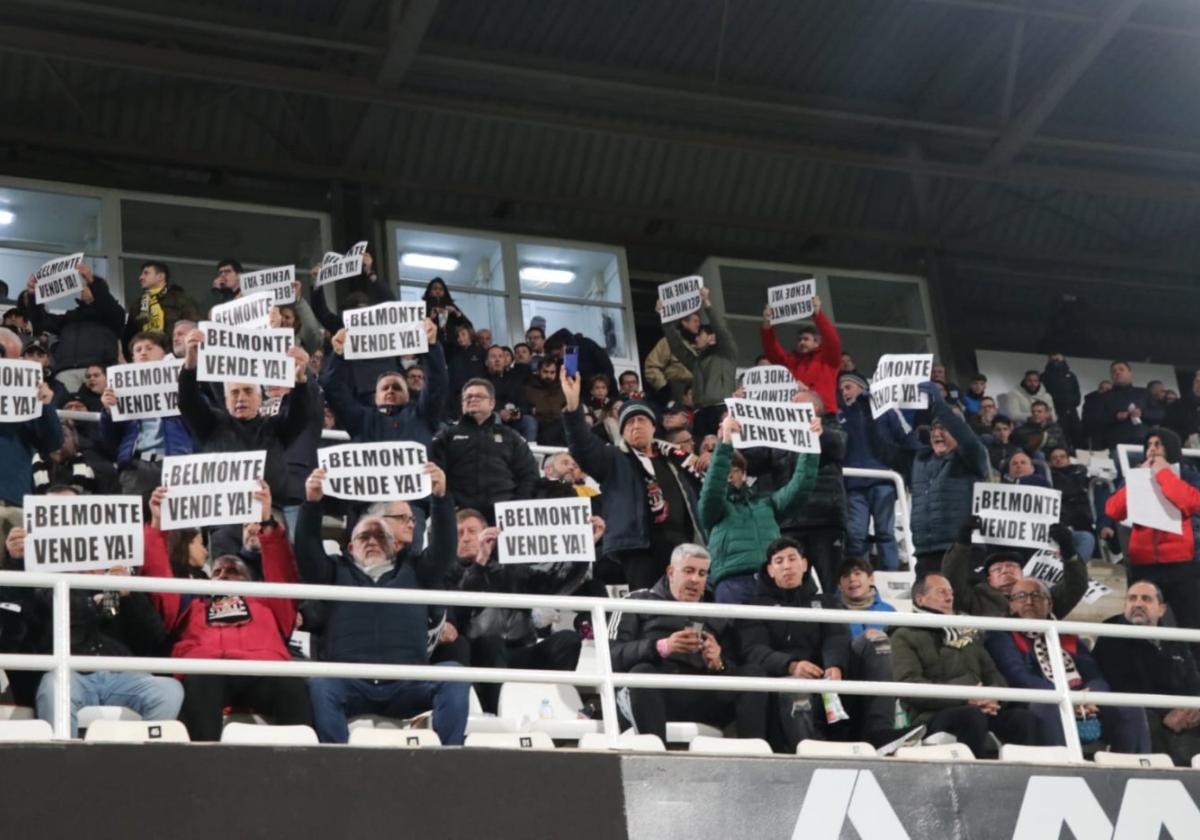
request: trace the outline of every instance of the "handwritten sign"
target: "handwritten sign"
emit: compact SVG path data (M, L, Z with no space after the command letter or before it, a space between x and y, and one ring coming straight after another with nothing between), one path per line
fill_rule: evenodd
M658 286L658 298L662 305L660 311L661 324L676 321L700 310L702 303L700 290L703 286L703 278L697 274L667 282Z
M814 313L814 301L816 282L813 277L793 283L768 288L768 303L771 308L771 325L813 318Z
M555 562L594 562L595 555L591 521L592 511L590 498L576 497L567 499L501 502L495 504L496 524L502 530L497 541L499 562L505 564Z

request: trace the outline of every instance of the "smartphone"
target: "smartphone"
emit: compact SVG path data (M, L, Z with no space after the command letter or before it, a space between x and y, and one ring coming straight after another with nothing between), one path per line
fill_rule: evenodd
M699 636L703 636L703 632L704 626L702 622L692 622L687 626Z
M567 376L572 378L578 375L579 350L578 346L566 346L564 353L564 366Z

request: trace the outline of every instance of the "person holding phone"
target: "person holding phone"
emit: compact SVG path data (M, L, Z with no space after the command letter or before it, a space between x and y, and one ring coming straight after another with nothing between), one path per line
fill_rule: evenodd
M702 311L707 315L708 323L698 325L695 333L673 324L663 324L663 331L673 355L689 368L692 375L693 400L696 407L693 431L697 436L703 437L716 432L725 408L725 400L738 386L736 372L738 348L722 314L711 306L708 288L701 288ZM656 300L656 310L661 310L662 302Z

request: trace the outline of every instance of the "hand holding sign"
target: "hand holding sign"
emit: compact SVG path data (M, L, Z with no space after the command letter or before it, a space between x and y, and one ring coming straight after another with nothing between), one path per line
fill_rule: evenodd
M767 318L771 325L802 320L812 317L816 310L816 299L815 295L816 281L812 277L793 283L768 288Z
M494 525L485 529L480 533L479 540L479 547L473 562L482 567L486 567L490 561L491 556L497 541L501 533L499 528Z
M5 547L9 557L18 560L24 558L24 545L26 534L24 528L18 527L14 527L10 531L5 541Z
M447 489L445 472L436 463L430 462L425 465L425 472L430 476L432 496L440 497L444 497Z
M327 471L324 467L319 467L310 474L305 483L305 500L308 502L317 503L322 501L324 497L324 482L327 477Z
M166 486L158 486L153 491L148 502L151 514L151 524L156 529L161 529L161 523L162 519L161 515L163 502L168 492Z

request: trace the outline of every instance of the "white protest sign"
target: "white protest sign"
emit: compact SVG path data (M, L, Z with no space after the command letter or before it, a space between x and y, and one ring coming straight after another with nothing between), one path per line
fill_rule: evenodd
M115 566L131 567L143 565L143 531L142 502L139 496L119 495L76 496L28 496L24 498L22 515L25 531L25 570L32 572L74 572L109 569Z
M42 406L37 397L38 386L43 380L44 374L41 365L33 361L12 359L0 359L0 423L16 423L38 418L42 412Z
M318 465L328 472L323 484L324 493L334 497L357 501L403 501L424 498L432 493L431 478L425 471L428 456L426 447L422 442L398 442L347 444L317 449Z
M294 283L295 277L295 265L287 265L240 274L240 287L243 295L264 292L270 294L274 305L294 303L296 299Z
M884 354L879 360L870 384L872 413L873 418L878 418L892 408L905 409L925 409L928 405L928 397L916 388L920 383L931 380L933 354Z
M817 453L821 451L819 437L813 434L810 427L815 415L813 403L765 403L733 398L725 400L730 415L740 424L741 431L733 436L732 442L735 449L747 448L760 446L796 452Z
M658 286L658 298L662 305L660 311L661 323L677 321L699 310L702 304L700 290L704 285L702 276L694 275L667 282Z
M591 521L592 511L590 498L584 497L562 499L527 501L499 502L494 505L496 522L501 531L497 541L499 562L503 564L553 562L594 562L595 556Z
M1052 544L1048 531L1050 526L1061 520L1061 491L1033 486L1018 486L975 482L973 496L973 513L982 519L982 530L973 536L973 542L999 546L1014 547L1042 548Z
M1151 470L1147 468L1129 469L1126 474L1127 518L1124 523L1129 526L1136 524L1176 534L1182 534L1182 512L1166 496ZM1168 467L1175 470L1177 475L1178 466Z
M270 310L273 304L273 296L267 292L257 292L249 295L244 294L230 302L213 306L210 312L210 321L217 323L243 329L255 329L268 327L270 322Z
M777 403L790 401L798 389L796 380L787 368L779 365L765 365L745 369L741 379L741 386L745 392L745 398L752 401Z
M1041 549L1031 556L1025 565L1023 572L1024 576L1044 582L1049 586L1057 584L1063 577L1063 563L1053 550L1047 549Z
M343 312L343 319L347 330L343 356L349 360L424 354L429 351L424 325L426 305L423 301L410 302L392 301L373 306Z
M117 422L174 416L179 415L178 400L178 377L184 360L174 357L166 357L160 361L110 366L107 370L107 383L116 395L117 404L111 408L111 418Z
M771 325L813 318L814 312L813 298L816 290L816 279L810 278L793 283L768 288L768 303L771 308Z
M264 476L266 450L226 453L214 453L167 457L163 459L162 484L168 489L161 508L163 530L169 530L262 521L271 511L262 511L262 504L254 495L259 489L258 481Z
M83 252L51 260L42 265L34 274L36 286L35 297L36 303L40 304L62 298L79 294L84 284L84 280L77 270L83 258Z
M367 249L368 241L362 241L355 244L344 256L329 251L325 254L314 286L319 287L345 278L359 275L362 271L363 256Z
M1094 580L1089 580L1089 585L1081 600L1085 604L1091 605L1107 595L1112 593L1114 590L1104 584Z
M247 330L206 321L198 325L205 337L199 348L197 380L202 381L234 382L291 387L295 385L294 359L287 353L295 344L294 330L284 328Z

